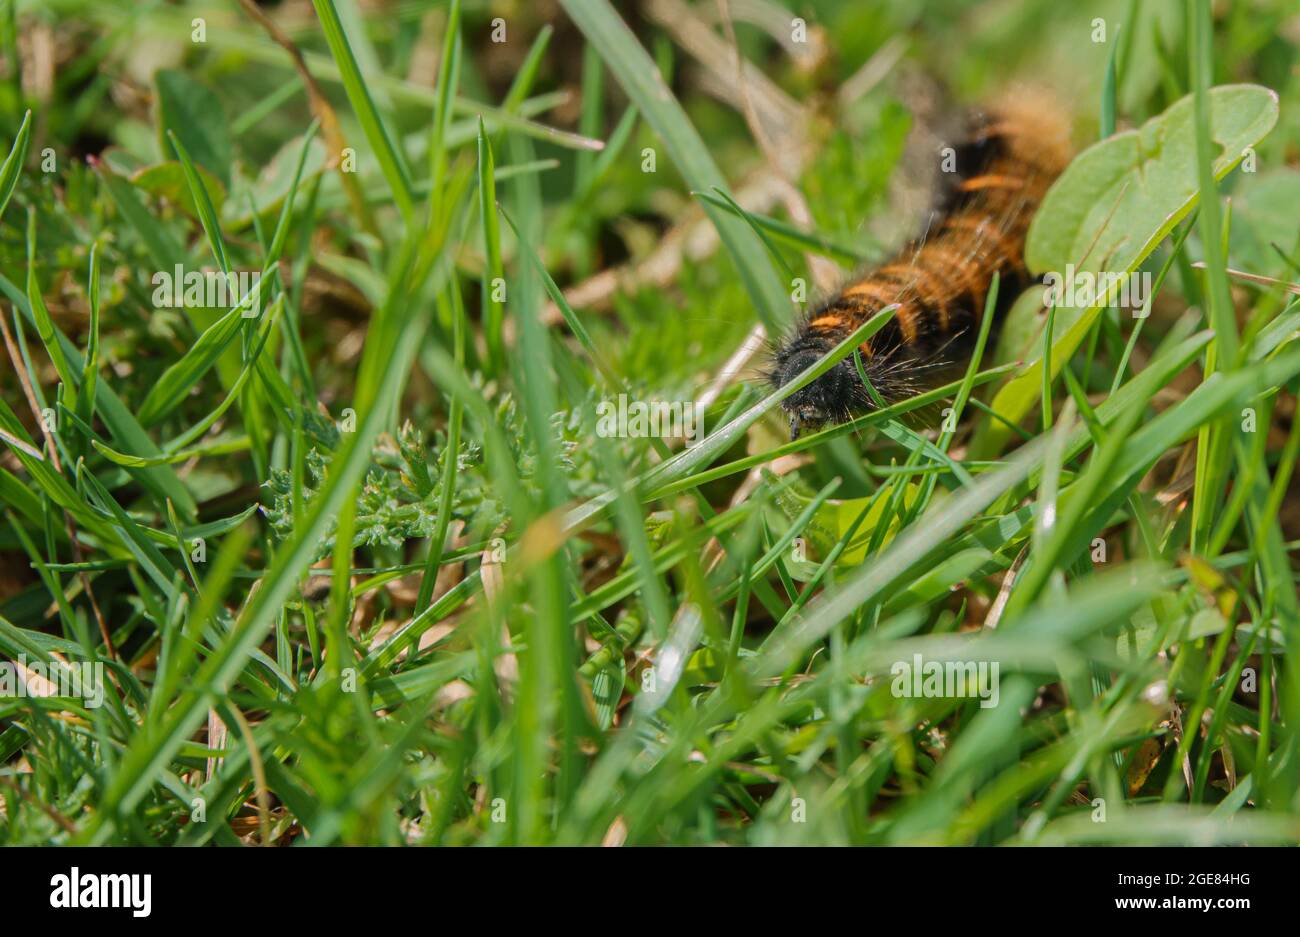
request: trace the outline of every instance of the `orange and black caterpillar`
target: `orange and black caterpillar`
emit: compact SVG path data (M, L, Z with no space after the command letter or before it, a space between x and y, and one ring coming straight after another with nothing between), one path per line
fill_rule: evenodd
M791 381L882 308L897 303L895 316L859 347L864 372L881 399L892 404L939 382L940 376L963 364L973 349L994 272L1002 276L995 315L999 317L1032 281L1022 257L1027 227L1046 192L1070 158L1068 130L1059 108L1036 92L1021 91L1012 99L971 115L966 137L947 154L953 179L937 210L937 221L924 236L907 245L892 260L856 278L807 314L775 352L767 378L777 387ZM847 420L872 406L852 355L784 401L793 440L805 429Z

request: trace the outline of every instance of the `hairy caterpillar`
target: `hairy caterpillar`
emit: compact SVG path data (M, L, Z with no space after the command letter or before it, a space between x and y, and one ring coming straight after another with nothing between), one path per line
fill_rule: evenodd
M859 347L863 371L884 402L892 404L936 383L944 372L962 364L973 349L993 273L1002 276L995 316L1000 316L1031 280L1022 258L1026 233L1036 208L1071 156L1067 124L1058 107L1040 92L1023 91L971 116L965 138L949 152L953 177L933 225L888 262L856 278L805 316L774 354L768 378L776 387L791 381L882 308L898 303L894 318ZM851 356L784 401L793 440L806 428L847 420L872 404Z

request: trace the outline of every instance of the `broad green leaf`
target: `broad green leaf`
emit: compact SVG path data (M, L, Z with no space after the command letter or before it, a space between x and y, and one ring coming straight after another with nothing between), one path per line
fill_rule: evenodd
M835 561L838 566L855 566L861 563L868 547L884 519L885 512L890 506L891 499L887 492L885 497L873 496L835 501L826 501L798 533L812 547L810 559L821 561L834 545L846 536L850 528L866 508L867 513ZM792 488L779 494L776 501L786 516L793 520L797 512L815 499ZM910 510L923 487L915 482L904 482L901 510ZM882 547L892 539L899 527L899 519L896 513L889 520L881 542Z
M1028 231L1025 255L1029 267L1034 273L1063 272L1070 263L1081 271L1125 271L1133 269L1195 204L1197 194L1192 97L1188 95L1138 129L1124 132L1093 145L1076 157L1047 194ZM1257 85L1231 85L1212 88L1209 94L1213 137L1220 150L1214 162L1215 176L1222 179L1275 124L1278 116L1278 98L1275 92Z
M165 199L180 207L193 219L200 219L199 209L188 184L183 166L178 161L170 160L143 169L132 176L131 181L137 188L153 196ZM198 174L202 180L215 210L219 215L227 200L225 189L217 177L202 164L194 164Z
M1035 287L1023 292L1005 314L999 328L998 340L993 362L998 365L1023 363L1033 357L1035 347L1040 344L1046 320L1046 311L1042 302L1042 289ZM1064 330L1058 311L1058 317L1054 325L1054 335L1062 335Z
M158 131L161 151L166 154L171 151L166 135L168 129L178 137L194 161L220 180L225 189L230 187L233 148L229 135L229 124L223 115L221 102L214 92L182 72L160 69L155 75L158 105Z
M250 184L235 180L230 197L224 203L223 222L226 230L242 230L254 221L252 206L256 207L257 216L264 225L273 223L285 200L302 182L296 181L297 165L302 155L304 146L308 147L302 170L302 180L308 180L324 171L327 155L324 143L315 139L307 141L305 136L298 136L286 142Z
M1294 281L1298 278L1295 270L1287 265L1273 245L1292 256L1300 241L1300 221L1297 210L1300 205L1300 170L1284 166L1253 174L1243 174L1233 193L1233 222L1230 234L1230 266L1254 274Z
M871 506L853 538L849 542L837 561L841 566L855 566L865 559L867 549L881 524L888 524L881 543L882 547L890 542L899 530L900 520L897 512L886 521L884 514L891 507L891 498L879 497ZM844 500L832 505L828 505L819 512L818 519L823 525L831 527L837 537L842 536L872 498ZM911 509L923 487L916 482L906 482L898 510L905 511Z
M1130 631L1122 632L1117 638L1117 646L1123 657L1146 659L1174 644L1194 641L1204 637L1217 635L1228 625L1219 610L1209 607L1200 609L1167 634L1162 644L1159 639L1165 629L1153 620L1147 619ZM1278 631L1275 640L1282 635Z
M1199 200L1192 98L1188 95L1138 129L1117 134L1080 153L1051 188L1035 216L1027 237L1026 263L1035 274L1053 273L1064 278L1070 266L1079 274L1132 273ZM1279 112L1276 93L1256 85L1230 85L1211 89L1209 97L1213 138L1219 148L1213 167L1215 178L1222 178L1273 128ZM1053 376L1073 354L1104 306L1099 302L1085 308L1057 307L1051 355ZM1022 418L1039 398L1042 384L1041 356L997 393L991 406L1012 421ZM1000 426L989 428L992 440L1004 440L1009 431Z

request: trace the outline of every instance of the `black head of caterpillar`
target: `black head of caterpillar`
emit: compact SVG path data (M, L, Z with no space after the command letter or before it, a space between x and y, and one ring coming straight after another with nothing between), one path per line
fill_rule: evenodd
M827 423L846 421L857 411L869 406L870 398L857 373L852 356L837 363L824 374L785 399L781 404L789 419L791 440L797 439L805 429L815 429ZM819 335L799 336L776 351L767 378L775 387L784 386L818 361L836 342L826 344Z
M845 422L874 408L876 398L888 406L912 396L929 384L932 373L950 368L954 360L948 353L953 340L924 354L903 340L895 323L889 321L880 332L859 346L857 360L851 353L820 376L781 402L789 421L791 440L828 424ZM784 343L774 348L767 379L774 387L785 386L838 345L864 319L838 315L834 308L841 300L837 297L822 309L809 315ZM875 392L875 399L862 382L863 373Z

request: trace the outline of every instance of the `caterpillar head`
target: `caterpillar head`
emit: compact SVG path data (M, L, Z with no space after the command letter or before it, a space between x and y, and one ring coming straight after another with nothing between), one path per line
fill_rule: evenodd
M868 397L859 377L852 357L838 362L822 375L785 399L781 404L789 419L791 440L797 439L804 431L813 431L828 423L841 422L851 417L854 411L859 410L868 402ZM778 352L768 378L775 387L784 386L817 362L825 352L825 348L797 347Z

